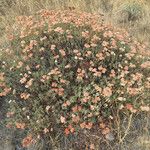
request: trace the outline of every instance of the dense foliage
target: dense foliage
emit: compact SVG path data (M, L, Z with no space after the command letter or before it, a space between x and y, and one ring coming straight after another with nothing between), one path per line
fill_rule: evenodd
M132 41L127 33L119 29L115 29L109 25L103 24L102 20L98 15L85 13L81 13L73 11L52 11L42 10L34 16L24 16L18 17L16 23L11 27L7 28L9 34L8 37L11 44L10 48L4 50L1 63L1 90L0 96L5 97L8 101L10 106L7 115L7 127L23 129L28 129L29 135L23 141L23 146L27 146L33 141L33 137L40 137L46 134L52 133L57 127L63 131L66 135L80 132L82 130L88 130L99 127L104 135L111 131L111 126L110 122L113 122L114 117L118 111L123 114L132 113L136 113L140 111L149 111L149 99L150 79L149 72L150 62L144 57L137 54L138 50L144 47L137 42Z

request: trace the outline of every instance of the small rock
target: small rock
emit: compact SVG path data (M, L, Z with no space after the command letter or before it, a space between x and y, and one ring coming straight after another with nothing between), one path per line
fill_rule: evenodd
M111 132L107 134L106 133L105 137L107 140L112 141L115 139L113 134Z

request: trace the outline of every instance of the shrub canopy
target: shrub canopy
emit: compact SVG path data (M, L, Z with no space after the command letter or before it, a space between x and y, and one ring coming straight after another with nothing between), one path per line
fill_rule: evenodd
M1 74L0 78L2 85L0 96L5 97L8 101L10 105L7 115L7 126L22 129L28 129L29 135L23 141L23 146L27 146L32 140L33 135L39 137L54 131L58 128L64 130L66 135L83 130L88 130L99 127L103 134L109 133L111 129L110 122L113 122L115 116L118 111L123 114L132 113L136 113L142 110L149 111L149 94L150 82L149 71L150 64L146 57L138 55L137 51L144 48L140 43L134 42L126 32L119 29L115 29L111 26L103 23L102 18L95 14L83 13L72 11L51 11L43 10L32 16L22 16L18 17L16 23L11 27L7 27L8 36L11 46L3 52ZM106 126L98 126L104 124Z

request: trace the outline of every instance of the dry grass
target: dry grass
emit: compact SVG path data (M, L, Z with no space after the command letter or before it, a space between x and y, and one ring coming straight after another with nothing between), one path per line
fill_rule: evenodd
M125 28L129 31L131 35L135 36L138 40L142 42L147 42L150 46L150 11L149 13L150 5L150 0L93 0L0 0L0 45L5 46L6 39L5 38L5 27L9 24L13 24L15 17L19 15L28 15L33 14L40 9L68 9L69 7L73 7L78 10L83 11L93 12L100 13L104 13L106 23L111 23L116 25L116 26ZM124 127L124 129L127 129L125 137L124 137L126 142L122 143L121 149L118 148L118 150L135 150L133 149L142 150L150 150L150 123L149 116L144 118L138 116L137 122L131 125L129 124L130 127ZM133 142L127 142L134 134ZM144 122L141 124L138 122ZM132 122L133 123L133 120L129 120Z

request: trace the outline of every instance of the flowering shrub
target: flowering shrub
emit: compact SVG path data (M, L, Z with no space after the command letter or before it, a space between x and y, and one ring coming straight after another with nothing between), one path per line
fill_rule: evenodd
M5 92L2 91L0 96L8 96L10 107L7 115L8 127L12 127L20 129L29 129L29 135L23 141L23 146L27 146L33 142L32 137L39 137L54 131L56 126L64 130L66 135L83 130L89 130L97 127L101 128L102 134L106 134L110 132L111 128L109 122L113 122L114 115L118 110L123 113L135 113L141 111L149 111L149 97L150 79L149 75L150 61L142 56L137 54L138 50L144 48L137 42L132 41L125 31L117 30L110 26L103 23L98 15L85 13L78 13L74 11L52 11L42 10L34 16L26 16L18 17L14 26L8 29L9 34L8 37L11 42L11 47L7 51L7 56L13 56L1 61L5 62L2 66L0 78L4 81L8 88L2 88Z

